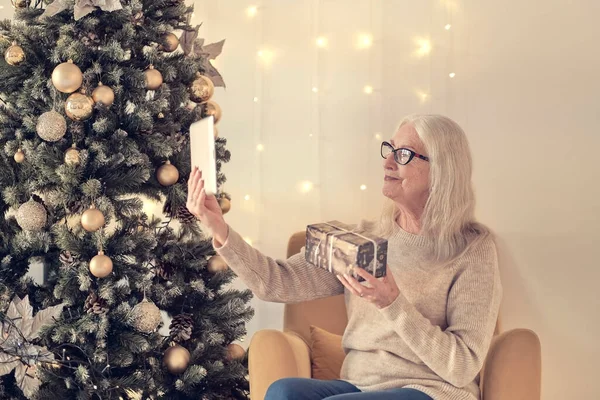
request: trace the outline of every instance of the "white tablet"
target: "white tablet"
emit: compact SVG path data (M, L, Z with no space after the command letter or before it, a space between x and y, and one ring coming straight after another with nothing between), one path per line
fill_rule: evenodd
M208 195L216 195L217 191L216 156L214 132L214 116L209 116L191 124L190 129L190 140L191 162L192 171L197 166L202 172L202 177L204 180L205 190Z

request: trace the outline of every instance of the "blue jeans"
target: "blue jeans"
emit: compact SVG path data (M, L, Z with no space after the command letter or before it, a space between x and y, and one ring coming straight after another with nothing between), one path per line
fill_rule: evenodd
M274 382L268 389L266 394L264 400L367 400L433 400L430 396L418 390L406 388L399 388L380 391L362 392L355 386L345 381L339 380L321 380L306 378L284 378Z

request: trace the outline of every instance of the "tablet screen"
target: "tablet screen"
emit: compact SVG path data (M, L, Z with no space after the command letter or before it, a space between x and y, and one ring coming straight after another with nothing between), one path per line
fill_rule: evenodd
M197 166L202 172L202 176L204 180L206 194L212 195L216 195L217 191L216 164L216 155L214 133L214 116L209 116L191 124L190 129L190 140L191 162L192 169Z

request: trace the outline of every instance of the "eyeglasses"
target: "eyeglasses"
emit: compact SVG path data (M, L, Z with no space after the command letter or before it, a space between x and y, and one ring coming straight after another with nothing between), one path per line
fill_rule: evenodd
M401 165L405 165L409 163L415 156L425 161L429 161L429 158L406 148L400 148L396 149L389 143L384 141L381 145L381 155L385 160L390 154L394 153L394 159L397 163Z

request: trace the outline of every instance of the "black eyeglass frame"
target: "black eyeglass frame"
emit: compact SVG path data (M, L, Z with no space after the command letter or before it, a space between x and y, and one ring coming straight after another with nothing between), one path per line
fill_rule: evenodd
M399 148L395 149L392 144L384 140L381 145L380 151L382 158L386 159L383 153L384 147L388 147L391 151L393 153L395 162L401 165L406 165L412 161L415 156L425 161L430 162L428 157L415 152L409 149L405 148ZM410 157L406 163L401 163L399 160L398 152L405 151L410 153Z

